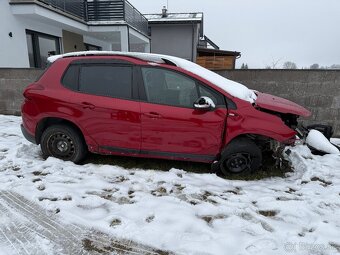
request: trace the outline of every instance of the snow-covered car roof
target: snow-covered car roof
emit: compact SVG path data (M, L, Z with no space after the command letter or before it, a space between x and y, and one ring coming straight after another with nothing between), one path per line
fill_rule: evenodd
M239 83L232 81L221 76L214 72L200 66L190 61L180 58L172 56L157 54L146 53L130 52L104 51L84 51L80 52L74 52L58 55L52 56L48 58L48 62L52 63L60 58L78 56L101 55L112 55L127 56L137 58L149 62L161 64L167 64L170 62L179 67L194 74L199 76L208 81L219 87L231 95L238 98L249 102L254 103L257 97L253 90L249 89L245 86Z

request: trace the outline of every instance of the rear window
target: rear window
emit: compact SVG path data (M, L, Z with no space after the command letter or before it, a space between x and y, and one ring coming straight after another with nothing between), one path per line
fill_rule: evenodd
M102 65L85 65L80 67L79 86L79 91L90 94L117 98L132 99L132 67L128 66Z

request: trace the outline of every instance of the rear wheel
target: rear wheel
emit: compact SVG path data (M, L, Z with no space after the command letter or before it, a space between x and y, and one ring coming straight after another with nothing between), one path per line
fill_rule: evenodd
M42 135L41 142L41 149L45 158L51 156L62 159L66 161L71 161L75 163L79 163L86 157L87 151L86 144L83 138L78 131L71 127L66 125L55 125L47 128Z
M248 172L253 172L257 170L261 166L262 160L262 153L260 148L251 140L247 138L238 138L229 143L226 147L221 154L220 167L221 170L224 175L236 174Z

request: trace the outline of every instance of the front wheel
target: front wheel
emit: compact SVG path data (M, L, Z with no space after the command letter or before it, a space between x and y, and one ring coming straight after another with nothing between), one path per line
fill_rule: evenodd
M260 148L251 140L247 138L238 138L229 143L226 147L221 153L220 168L224 175L232 174L236 174L248 172L253 172L257 170L261 166L262 160L262 153Z
M44 132L41 139L41 149L44 157L46 158L50 156L54 157L59 158L66 161L71 161L75 163L81 162L85 157L87 153L86 143L78 131L71 127L66 125L55 125L47 128Z

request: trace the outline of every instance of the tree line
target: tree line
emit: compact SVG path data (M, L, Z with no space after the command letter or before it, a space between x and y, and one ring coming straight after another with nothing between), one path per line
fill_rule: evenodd
M270 64L265 66L265 69L310 69L314 70L321 69L340 69L340 64L334 64L330 66L321 66L317 63L313 64L308 67L303 67L299 68L295 62L289 61L284 62L282 65L279 64L280 60L273 60ZM249 69L247 63L242 63L240 69Z

